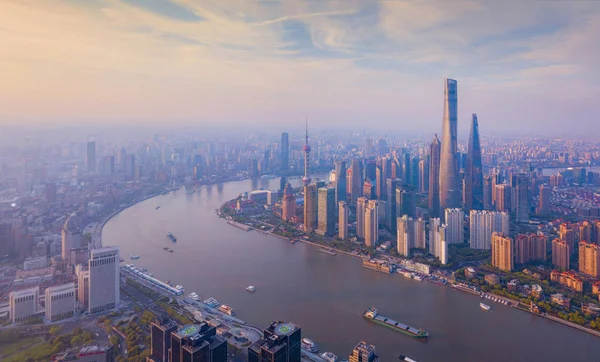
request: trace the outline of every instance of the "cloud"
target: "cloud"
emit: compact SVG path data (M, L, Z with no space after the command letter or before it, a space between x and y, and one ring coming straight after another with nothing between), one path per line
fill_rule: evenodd
M116 120L196 119L200 121L281 123L281 118L292 120L298 115L312 114L334 124L361 124L367 122L384 127L420 127L438 131L443 77L449 76L459 79L460 108L466 118L475 110L482 114L482 130L490 126L498 128L522 125L523 107L557 129L568 123L575 109L579 114L596 112L589 104L600 95L599 62L600 4L593 2L564 2L398 1L366 2L311 1L173 0L168 1L112 0L80 2L58 1L50 3L10 1L0 2L0 112L0 122L21 119L48 121L86 118Z

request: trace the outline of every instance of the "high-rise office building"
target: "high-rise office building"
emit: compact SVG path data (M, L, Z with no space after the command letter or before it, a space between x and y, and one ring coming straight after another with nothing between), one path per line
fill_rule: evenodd
M598 245L590 243L592 242L581 241L579 244L579 272L587 275L591 277L596 279L600 278L600 254Z
M129 154L125 156L125 165L124 170L125 176L127 180L134 180L135 178L135 172L136 168L135 155Z
M91 142L87 142L86 163L87 171L88 173L92 173L96 172L96 145L95 141L89 141Z
M517 174L517 179L515 191L516 191L515 204L515 216L516 221L523 222L529 221L529 178L527 174Z
M364 227L365 231L365 242L366 246L371 247L376 247L378 244L379 236L378 227L379 223L378 210L378 200L369 200L366 206L365 211Z
M253 344L248 349L248 362L301 362L301 328L295 323L278 321L271 324L263 333L263 337Z
M378 156L382 157L386 155L387 151L387 144L385 139L381 138L379 140L378 138L377 146Z
M293 191L292 187L289 182L284 189L284 195L282 199L282 219L286 221L292 220L296 215L296 197Z
M339 218L338 227L339 231L338 235L341 240L346 240L348 237L348 206L346 202L341 200L338 204L338 210Z
M331 236L335 234L335 222L336 212L335 193L335 189L330 187L318 188L318 221L317 234Z
M440 218L431 218L429 226L429 252L440 260L440 262L444 265L448 263L448 243L446 239L446 225L442 225Z
M365 148L365 154L366 158L369 158L373 156L374 150L374 139L372 138L368 138L366 139Z
M464 206L466 211L473 210L482 210L484 205L483 194L483 177L480 140L477 115L473 113L467 152L467 159L465 171L465 191L464 198L465 204Z
M70 216L65 222L62 229L62 233L61 254L62 259L70 263L70 250L75 249L81 248L82 242L82 238L81 233L77 227L72 223Z
M510 231L510 218L508 213L502 212L487 211L471 210L470 215L470 249L479 249L490 250L491 246L491 237L493 232L499 232L508 235Z
M491 210L493 205L493 181L491 176L485 176L483 179L483 197L484 209L489 210Z
M54 286L46 288L45 293L45 314L46 320L53 322L64 319L71 318L74 316L76 306L75 283L68 283L62 285Z
M546 236L534 234L518 234L514 241L515 243L514 251L515 263L522 264L532 261L546 261L546 245L547 241Z
M364 341L362 341L357 344L353 350L351 355L349 357L349 362L379 362L380 360L376 354L375 345L369 345Z
M396 232L397 206L396 202L398 198L394 197L389 197L385 204L386 209L385 218L386 222L386 226L392 234ZM385 187L387 195L396 195L396 191L397 187L401 185L401 180L397 179L389 179L389 178L385 180Z
M19 323L37 317L39 312L39 286L30 288L9 292L9 315L12 323Z
M542 185L539 189L539 195L538 206L536 211L538 216L542 217L546 217L550 216L550 204L551 190L549 187Z
M171 333L171 339L168 358L170 362L227 362L227 341L216 334L216 328L206 323L201 323L184 326L176 331Z
M363 186L364 183L362 177L362 173L360 169L360 162L356 159L352 161L351 172L351 204L356 204L357 199L362 196Z
M363 196L368 198L369 199L376 199L376 197L375 188L370 179L365 179L365 181L363 187Z
M420 157L418 156L413 156L410 160L410 167L409 182L412 187L416 190L419 190L419 167Z
M169 354L168 352L171 346L171 334L177 331L177 324L172 321L166 319L160 322L156 321L151 323L150 330L151 328L151 351L150 355L155 362L169 362Z
M406 215L397 218L397 249L399 256L410 257L410 252L411 248L415 247L415 223L413 218Z
M440 190L440 208L443 210L449 208L455 208L460 207L460 192L458 161L457 130L457 84L456 80L450 79L446 79L444 93L444 114L443 125L440 160L440 180L439 184Z
M339 161L335 161L335 165L336 179L334 184L335 190L335 198L337 204L341 201L346 201L346 162L342 160L337 160Z
M304 230L307 234L315 231L317 226L318 216L318 204L317 185L313 183L304 186Z
M493 266L505 271L512 271L514 268L513 245L513 240L509 237L504 234L495 232L492 235L492 264Z
M411 217L416 217L416 195L414 191L410 186L402 185L403 186L398 185L396 188L396 215L407 215Z
M569 245L566 242L559 239L554 239L552 242L552 264L556 267L565 270L570 270L570 256L571 254Z
M428 160L423 159L419 161L418 168L419 172L418 173L418 187L419 193L427 193L429 189L429 165L427 161Z
M464 211L460 208L455 208L453 209L445 209L445 218L447 227L446 232L446 239L449 244L458 243L464 243Z
M120 300L119 265L120 261L119 254L119 249L116 247L106 247L104 248L94 249L90 251L90 260L88 261L89 275L89 304L88 309L89 313L95 313L115 308Z
M289 142L289 135L287 132L283 132L281 136L280 151L280 158L281 168L284 172L289 170L289 149L290 151Z
M428 193L429 209L430 214L434 217L440 217L440 160L441 144L436 134L430 146L429 180L429 189Z
M356 236L359 238L365 238L365 216L368 199L364 197L358 197L356 205Z

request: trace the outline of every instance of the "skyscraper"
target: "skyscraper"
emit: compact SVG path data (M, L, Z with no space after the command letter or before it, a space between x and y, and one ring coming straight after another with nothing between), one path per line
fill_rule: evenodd
M161 323L155 321L151 323L151 356L155 361L160 362L169 362L168 355L168 351L170 347L171 338L171 334L177 330L177 325L173 321L165 320Z
M483 209L483 179L481 151L479 132L477 115L473 113L467 153L467 159L465 171L465 204L464 206L466 211L473 210L479 210Z
M424 193L428 191L429 187L429 169L428 162L424 159L423 159L419 161L418 170L419 170L418 175L419 180L418 181L418 188L420 193Z
M458 208L453 209L445 209L445 218L447 227L446 232L446 239L449 244L456 243L464 243L464 213L462 209Z
M277 362L281 361L292 362L301 362L301 328L297 325L291 322L286 322L278 321L272 323L263 333L263 337L253 344L248 349L248 362Z
M386 208L385 221L386 219L386 226L392 234L396 232L397 206L396 202L396 198L395 196L389 197L385 204ZM401 184L401 180L397 179L392 179L388 178L385 183L386 195L395 195L397 187Z
M510 221L509 214L504 212L471 210L469 217L470 217L470 249L479 249L490 250L491 246L491 236L493 232L500 232L508 235L510 230Z
M366 158L369 158L373 156L374 148L374 139L372 138L368 138L366 139L365 150L365 154Z
M484 177L483 186L483 195L484 209L489 210L492 208L493 202L493 188L492 177L490 176L486 176Z
M372 247L376 247L378 244L379 233L378 232L379 219L378 214L378 200L369 200L366 206L365 213L364 225L365 233L365 242L366 246Z
M414 220L414 240L415 244L414 247L424 249L426 248L426 238L425 221L421 218L417 218L419 219Z
M336 179L334 184L335 188L335 197L336 203L342 201L346 201L346 162L342 160L337 160L339 161L335 161L335 165Z
M285 221L289 221L296 216L296 197L294 194L292 187L289 182L284 189L284 195L282 199L282 219Z
M416 217L416 196L414 191L408 186L402 184L402 187L398 187L395 189L396 193L396 215L407 215L411 217Z
M516 195L515 202L516 200L515 217L516 221L525 222L529 221L529 178L527 174L518 174L516 182Z
M430 214L434 217L440 217L440 160L441 144L436 134L430 146L429 182L429 208Z
M62 241L61 248L62 246L61 255L62 259L69 263L70 263L70 254L72 249L76 249L81 247L82 243L82 237L80 231L72 224L70 216L65 222L62 229Z
M429 243L429 252L440 260L441 263L445 265L448 261L448 243L446 239L446 225L441 224L440 218L431 218L429 226L429 236L430 234Z
M585 274L594 278L600 278L600 254L598 245L592 244L591 242L581 241L579 244L579 272Z
M378 156L382 157L386 155L387 151L387 144L385 139L381 138L379 138L377 144Z
M95 141L89 141L91 142L87 142L86 163L88 173L92 173L96 172L96 145Z
M444 112L440 161L440 179L439 183L440 201L440 208L443 210L449 208L453 208L460 207L460 190L458 162L457 131L457 84L456 80L450 79L446 79L444 93Z
M522 264L535 260L544 261L546 260L546 237L542 235L532 234L518 234L514 240L514 255L515 263Z
M335 233L335 221L336 212L335 193L335 189L330 187L318 188L318 221L317 234L331 236Z
M366 209L368 201L366 197L359 197L356 204L356 234L358 238L365 238L365 217Z
M512 271L514 268L513 245L513 240L509 237L504 234L495 232L492 235L492 264L493 266L505 271Z
M116 247L106 247L104 248L94 249L90 251L90 258L88 262L89 272L89 305L88 309L89 313L95 313L115 308L120 300L120 288L119 249Z
M351 171L352 182L351 183L351 204L356 204L357 199L362 196L363 187L364 185L362 177L362 173L360 169L360 165L358 160L354 159L352 162Z
M281 168L284 172L289 170L289 135L287 132L283 132L281 136L281 147L280 152L281 164Z
M536 211L538 215L542 217L546 217L550 216L550 201L551 191L549 187L542 185L539 190L539 198L538 207Z
M338 203L339 207L339 211L338 209L339 217L339 227L338 225L339 231L339 238L342 240L346 240L348 237L348 206L346 202L345 201L341 201Z
M409 257L411 248L415 247L415 234L414 219L405 215L397 218L397 251L400 256Z

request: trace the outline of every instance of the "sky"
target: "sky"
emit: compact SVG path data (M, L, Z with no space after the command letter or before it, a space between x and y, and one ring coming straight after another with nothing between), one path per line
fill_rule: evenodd
M600 1L484 1L457 0L357 1L159 0L5 0L0 3L0 123L34 124L87 123L175 124L180 123L227 126L248 125L282 128L303 123L306 116L312 124L333 127L351 126L370 129L440 132L443 109L443 84L446 77L458 80L459 130L467 132L472 113L478 113L481 134L532 132L589 134L600 130L600 70Z

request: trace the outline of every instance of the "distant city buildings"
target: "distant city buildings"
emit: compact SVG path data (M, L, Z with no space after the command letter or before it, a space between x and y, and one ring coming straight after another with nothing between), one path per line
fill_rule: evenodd
M91 142L87 142L87 146L86 161L87 172L90 173L95 173L96 171L96 145L95 141L89 141Z

